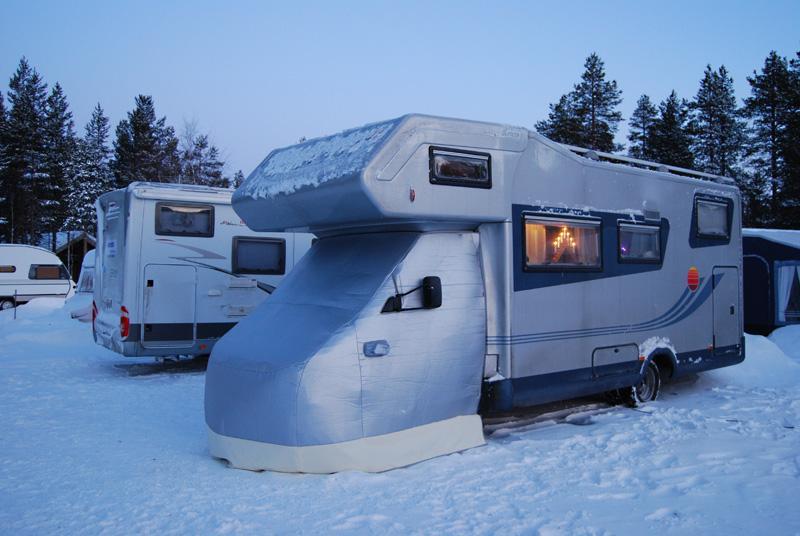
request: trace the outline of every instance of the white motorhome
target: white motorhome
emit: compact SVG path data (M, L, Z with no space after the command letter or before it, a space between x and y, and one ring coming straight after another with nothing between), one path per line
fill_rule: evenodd
M273 151L234 194L233 207L250 228L262 231L307 229L321 237L273 296L216 345L206 375L205 407L211 453L237 467L302 472L379 471L483 444L481 415L620 388L644 401L657 397L661 379L736 364L744 359L741 286L742 254L740 193L730 179L557 144L525 128L412 114Z
M38 297L58 297L65 298L72 288L73 284L66 269L59 258L50 251L36 246L15 244L0 244L0 309L10 309L16 305L20 305Z
M234 212L230 204L232 190L189 185L134 183L125 188L103 194L97 199L98 230L94 284L93 325L96 342L125 356L207 355L216 341L265 299L311 245L313 235L305 233L263 233L251 231Z

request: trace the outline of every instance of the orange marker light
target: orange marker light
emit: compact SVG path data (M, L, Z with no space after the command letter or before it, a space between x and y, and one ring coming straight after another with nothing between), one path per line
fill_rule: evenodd
M699 286L699 273L698 269L694 266L689 268L687 275L687 286L692 292L696 291Z

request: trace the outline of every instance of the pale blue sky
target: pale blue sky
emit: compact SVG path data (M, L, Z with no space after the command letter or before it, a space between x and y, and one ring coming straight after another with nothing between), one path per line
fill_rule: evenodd
M642 92L659 101L674 88L684 98L694 95L706 64L727 66L735 80L738 98L748 94L746 76L761 66L770 49L789 56L800 50L800 0L763 2L720 1L626 2L443 2L212 2L18 1L0 2L0 91L6 92L7 82L24 54L51 85L58 80L66 91L80 132L95 103L100 102L115 125L132 106L135 94L152 94L158 112L180 131L185 119L195 119L227 156L231 170L251 171L270 149L293 143L301 136L313 137L411 112L502 122L529 127L547 115L547 107L578 80L585 57L594 50L605 60L607 73L623 89L622 113L628 118Z

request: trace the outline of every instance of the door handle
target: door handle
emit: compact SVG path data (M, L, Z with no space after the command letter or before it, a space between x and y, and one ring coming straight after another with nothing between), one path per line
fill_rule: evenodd
M730 315L734 315L735 313L735 309L734 305L731 305L729 311L730 311Z

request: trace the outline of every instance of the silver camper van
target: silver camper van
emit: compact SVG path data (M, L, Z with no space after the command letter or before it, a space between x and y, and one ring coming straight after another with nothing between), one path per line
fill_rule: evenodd
M310 246L313 234L254 232L245 225L230 206L232 190L189 185L134 183L125 188L103 194L97 199L98 234L94 281L93 328L97 343L125 356L207 355L217 340L265 299Z
M206 376L205 407L211 453L241 468L324 473L350 469L380 471L483 444L481 415L510 409L611 390L634 388L639 400L655 399L662 379L739 363L745 358L742 325L740 193L729 179L563 146L521 127L410 114L271 152L234 194L233 207L250 228L260 231L310 230L321 237L272 297L226 335L214 349Z

